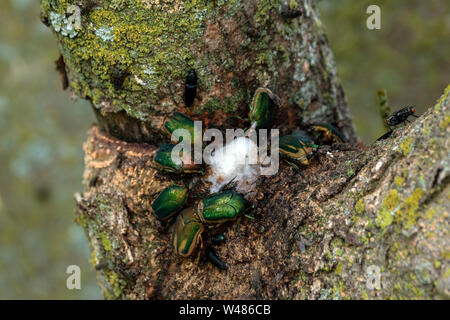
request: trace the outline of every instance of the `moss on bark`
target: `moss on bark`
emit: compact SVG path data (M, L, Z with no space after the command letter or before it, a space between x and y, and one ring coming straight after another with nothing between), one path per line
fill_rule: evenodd
M123 0L117 1L85 0L41 0L42 15L47 18L56 34L60 50L65 62L71 88L78 96L91 100L93 105L106 118L104 122L110 133L116 133L119 138L124 135L121 124L113 114L124 110L131 119L126 122L145 123L147 134L140 132L127 140L157 142L153 135L159 128L161 117L174 111L184 109L183 94L185 77L191 68L195 69L199 77L198 97L189 112L199 118L215 118L217 126L230 126L232 117L247 119L249 99L258 86L267 86L282 98L280 114L289 113L290 117L277 117L278 126L316 122L337 122L348 139L356 140L341 88L338 81L332 55L321 27L320 21L310 1L250 0L219 1L216 5L212 1L195 0L181 1ZM70 5L79 5L81 9L81 29L70 29L66 12ZM294 19L283 18L282 13L286 8L295 6L303 15ZM89 3L93 3L89 10L85 9Z

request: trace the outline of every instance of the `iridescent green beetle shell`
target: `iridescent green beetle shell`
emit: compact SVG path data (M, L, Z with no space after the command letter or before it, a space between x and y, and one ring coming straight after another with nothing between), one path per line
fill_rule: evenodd
M187 200L188 194L188 188L183 186L175 185L171 185L162 191L152 204L153 211L159 220L167 220L183 208Z
M194 124L194 120L185 115L178 112L174 112L172 116L165 119L163 126L163 131L170 137L175 130L180 129L184 129L188 131L191 135L191 139L190 143L193 144L195 138L202 139L202 136L200 130L196 132ZM180 142L183 140L181 138Z
M300 139L300 142L307 145L314 145L315 143L315 142L311 136L305 131L301 130L294 130L290 135L296 138Z
M337 128L332 125L328 124L318 124L313 126L313 131L315 132L316 140L320 142L321 143L330 144L336 142L341 142L339 143L345 142L345 139L342 134Z
M154 161L158 169L165 172L174 173L192 173L203 172L203 168L199 165L194 163L191 158L191 155L187 155L181 154L181 164L176 164L172 159L172 151L175 145L171 144L164 144L166 145L161 145L156 154Z
M256 123L255 129L259 129L263 128L268 129L272 126L273 122L275 105L274 99L274 95L269 89L265 88L258 88L255 92L250 106L250 110L248 116L250 121L252 125Z
M201 236L204 230L203 224L199 221L194 208L189 208L182 211L177 218L174 226L174 230L172 236L172 246L175 253L181 256L186 257L190 256L194 251L198 245L198 244L202 242Z
M312 143L314 141L307 139L305 142L299 135L294 132L294 134L282 136L279 140L279 149L280 155L296 161L303 165L309 165L309 160L313 153L314 149L319 146Z
M236 220L239 215L249 208L250 204L241 194L231 191L224 191L204 199L199 203L197 212L198 216L203 223L213 225L219 225L228 221Z

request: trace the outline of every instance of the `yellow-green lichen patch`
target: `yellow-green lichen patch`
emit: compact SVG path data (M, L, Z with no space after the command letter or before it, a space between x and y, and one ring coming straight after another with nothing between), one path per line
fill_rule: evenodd
M369 296L365 290L362 290L361 295L361 299L365 300L369 300Z
M355 206L355 210L357 214L362 214L364 212L365 208L365 204L363 199L361 199L363 198L359 199Z
M378 214L376 221L377 226L381 227L383 230L393 222L394 216L394 210L396 209L400 202L400 198L398 194L397 190L390 190L387 195L382 204L380 212Z
M436 104L434 108L434 112L435 114L439 113L440 110L442 105L443 105L450 94L450 85L448 85L445 90L443 95L441 97L437 104Z
M396 213L395 218L395 222L400 223L407 229L414 225L415 225L417 219L419 215L417 211L419 207L419 202L425 193L423 189L416 188L410 196L406 198L402 204L401 204L400 208Z
M443 131L449 126L450 122L450 115L446 115L444 119L440 122L440 129Z
M105 279L104 284L105 284L107 288L104 288L103 293L106 299L116 299L120 297L126 285L126 282L122 279L121 279L117 273L110 270L106 270L104 273L104 277Z
M75 223L76 223L80 226L85 229L87 228L90 220L85 214L80 213L75 216Z
M340 276L342 275L342 271L343 265L340 261L336 267L335 272L335 273Z
M332 289L331 295L334 300L345 299L349 299L349 298L345 292L346 288L347 289L343 281L339 281Z
M112 245L111 241L110 241L105 233L100 233L99 235L104 249L105 251L110 252L112 251Z
M436 212L436 210L432 208L431 208L427 210L426 215L425 213L426 218L431 219L432 219Z
M394 179L394 183L397 187L401 187L401 186L403 183L405 179L404 177L396 176Z
M196 43L203 33L210 5L208 1L195 0L175 1L169 6L159 1L146 1L122 0L119 5L109 2L103 4L82 17L82 28L75 37L71 38L58 34L63 55L71 76L71 83L79 95L91 98L94 103L102 100L96 95L100 93L90 88L96 88L111 98L112 105L118 110L124 109L131 115L138 118L144 118L151 110L148 101L158 101L158 91L167 90L169 85L183 78L189 68L194 67L205 71L207 61L195 59L193 52ZM72 2L68 1L59 1L56 5L43 0L41 7L47 17L52 11L63 15ZM129 75L124 81L122 90L115 90L113 75L115 67L121 72ZM203 75L202 85L206 86L208 82Z
M404 156L405 156L411 151L412 147L413 138L411 137L409 137L405 139L400 143L400 149L401 149Z
M91 253L91 258L89 259L89 263L94 267L98 265L99 263L98 257L97 256L94 250L92 250Z
M450 268L446 268L444 275L443 274L444 279L446 279L450 277Z

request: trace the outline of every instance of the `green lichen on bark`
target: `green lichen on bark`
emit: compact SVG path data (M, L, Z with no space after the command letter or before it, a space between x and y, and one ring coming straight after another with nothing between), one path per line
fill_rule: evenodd
M425 119L402 131L402 136L396 138L404 145L399 149L401 156L395 155L396 147L389 149L390 145L396 145L395 139L391 142L385 143L386 150L392 150L394 157L377 159L372 162L393 160L383 174L392 185L379 200L381 204L377 212L373 211L374 195L379 189L383 190L383 181L378 181L376 187L363 188L363 190L372 189L370 193L364 192L365 214L352 221L352 225L347 233L357 232L359 243L362 247L344 244L340 247L343 255L336 258L337 267L329 275L329 280L334 284L333 291L338 292L343 282L351 285L340 298L345 298L350 291L353 298L412 299L444 299L450 297L449 282L446 276L449 260L441 253L449 249L448 218L448 173L449 167L448 160L448 150L444 147L448 140L448 130L444 133L440 132L440 118L448 112L449 92L448 87L436 106L428 111ZM368 273L359 283L352 280L352 274L358 270L351 261L361 259L361 248L364 250L362 272L372 265L380 270L380 288L367 288ZM426 138L420 133L423 127L429 128L431 137ZM434 138L436 147L430 149L425 142ZM362 187L358 181L352 188L357 192ZM360 207L361 199L356 203L355 208ZM349 194L347 201L354 201ZM339 209L334 213L340 216Z
M97 279L105 298L110 299L116 299L120 297L127 286L127 282L124 276L113 270L113 265L119 264L120 265L123 259L116 254L121 250L119 234L112 232L113 228L102 218L110 212L118 212L120 209L117 202L101 195L95 198L98 203L96 205L96 215L88 215L80 210L76 211L75 222L81 226L90 240L91 256L90 262L93 268L97 270Z
M88 13L81 16L82 27L74 38L57 33L64 59L70 73L71 86L79 96L90 98L96 107L100 108L100 103L106 99L111 101L111 111L126 110L131 116L143 120L153 111L151 101L157 101L160 91L171 86L173 82L182 78L190 68L194 67L198 70L203 70L208 61L195 61L192 50L204 30L205 22L209 15L211 5L206 1L174 1L174 5L169 7L162 2L156 1L130 1L99 1L97 6ZM44 15L49 16L53 13L64 15L68 7L78 2L69 0L59 1L43 0L41 5ZM129 74L125 81L121 90L114 90L113 79L114 68L119 68L121 72ZM208 79L201 71L202 85L208 85Z
M282 109L294 108L297 122L339 122L343 124L342 132L352 141L355 137L345 101L337 77L332 54L328 47L315 9L309 1L255 0L250 2L235 0L214 2L199 0L177 1L128 0L114 1L96 1L90 11L84 12L81 17L82 27L68 34L62 31L67 23L64 19L68 6L80 4L78 0L41 0L42 14L48 18L57 16L61 19L49 19L58 39L59 47L65 61L71 88L78 95L92 101L93 105L105 116L110 112L124 111L133 119L152 122L154 116L162 116L184 107L183 97L184 79L191 68L196 69L199 80L199 92L197 101L191 109L192 113L200 116L207 112L212 113L220 110L230 115L244 115L248 111L249 97L258 86L267 86L282 98ZM280 13L288 7L297 7L303 14L299 19L283 19ZM279 117L280 124L287 123L286 117ZM123 83L115 84L116 77L123 79Z

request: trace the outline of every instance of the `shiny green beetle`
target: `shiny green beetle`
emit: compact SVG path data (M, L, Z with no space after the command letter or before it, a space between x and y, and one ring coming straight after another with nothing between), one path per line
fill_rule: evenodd
M185 115L178 112L174 112L173 116L165 119L163 126L163 131L170 137L175 130L180 129L185 129L190 133L191 139L190 143L193 144L195 138L202 139L202 134L199 129L197 132L194 124L194 120L193 120Z
M202 239L201 236L204 230L204 226L199 220L196 213L195 209L191 207L182 211L178 217L175 223L172 238L172 244L174 252L183 257L189 257L194 251L198 244L202 243Z
M172 151L175 145L171 144L164 144L166 145L161 145L156 154L154 161L158 169L165 172L172 173L203 173L203 168L199 165L195 164L192 160L190 155L185 155L181 153L181 164L176 164L172 159Z
M238 193L231 191L225 191L206 198L199 202L197 209L191 208L185 209L177 218L172 236L172 245L175 253L183 257L189 257L200 243L203 247L202 236L206 226L213 227L217 227L226 222L235 220L250 207L250 202L246 200L243 196ZM206 257L217 267L226 271L227 266L221 259L217 257L213 249L207 247L206 252ZM223 235L212 239L223 241Z
M269 89L265 88L258 88L255 92L250 106L250 110L248 116L251 123L253 125L256 123L255 129L265 128L266 130L272 126L274 114L275 104L275 97L273 93Z
M294 130L290 135L296 138L300 139L301 143L303 143L307 145L315 145L315 141L313 139L306 131L300 130Z
M235 220L250 207L250 202L245 199L241 194L228 190L211 196L202 200L198 205L197 213L199 218L204 224L217 226L229 221Z
M167 220L183 208L187 200L188 194L188 188L183 186L175 185L171 185L162 191L152 204L152 208L156 216L161 220Z
M313 140L307 136L303 136L303 133L299 131L294 131L292 134L283 136L279 139L279 149L280 155L284 157L298 162L303 165L309 165L309 160L313 154L314 150L320 146L314 144Z
M316 141L319 141L320 143L329 144L336 142L340 143L345 142L345 139L341 133L337 128L332 125L328 124L318 124L313 126L313 130L315 134L316 138Z

